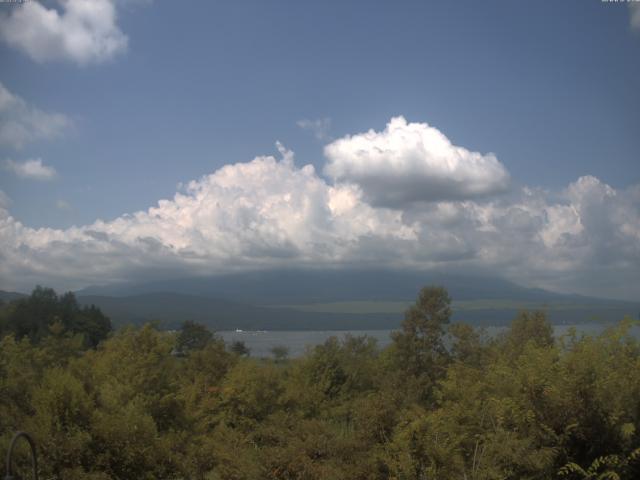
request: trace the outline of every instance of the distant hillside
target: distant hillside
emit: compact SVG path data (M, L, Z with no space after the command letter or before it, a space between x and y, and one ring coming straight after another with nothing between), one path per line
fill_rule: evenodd
M212 298L181 294L157 292L126 297L78 296L80 303L96 305L111 318L115 325L144 323L150 321L159 321L164 328L177 328L185 319L203 323L216 330L355 330L390 329L398 328L409 302L360 302L297 304L274 306L256 306ZM509 301L478 300L474 301L453 302L453 321L462 321L476 325L506 325L523 309L540 309L546 311L550 322L558 324L574 324L594 322L613 322L621 320L625 315L633 315L640 307L632 304L624 306L617 304L524 303Z
M433 284L445 286L454 300L508 299L514 301L570 301L574 303L589 302L594 300L576 295L565 295L538 289L526 288L499 278L455 275L451 274L379 270L313 271L280 270L207 277L197 277L141 283L128 283L116 285L89 287L77 293L83 295L127 296L158 292L168 292L224 299L246 303L266 305L314 303L349 301L412 301L423 286Z
M546 311L551 322L561 324L619 321L627 314L637 318L640 311L640 302L628 302L562 294L523 287L502 279L437 273L402 272L381 270L323 271L297 271L289 270L239 274L211 277L122 284L103 287L92 287L76 292L80 303L96 305L118 325L156 320L168 328L175 328L187 319L204 323L216 330L240 329L269 330L312 330L391 329L399 326L406 308L412 303L423 286L433 284L446 286L453 300L453 320L480 325L505 325L522 309L540 309ZM17 299L21 294L2 292L0 298Z
M384 270L310 271L281 270L208 277L91 287L78 292L81 301L96 304L117 323L139 322L157 319L168 325L176 325L187 319L205 323L216 329L284 329L301 330L398 328L407 305L414 301L420 289L427 284L445 285L454 301L454 321L464 321L479 325L507 325L520 309L544 309L553 323L611 322L619 320L626 315L638 316L640 304L570 295L523 287L502 279L437 273L405 272Z
M0 290L0 301L4 302L8 302L21 298L25 297L27 295L20 293L16 292L12 292Z
M314 330L337 329L379 329L394 328L399 325L400 315L387 313L379 314L358 314L299 312L293 309L261 307L218 299L184 294L156 292L126 297L90 296L78 295L78 301L82 304L94 304L113 320L115 325L132 324L139 324L151 321L159 321L164 328L177 328L184 320L191 320L205 324L214 330L232 330L236 329L251 330Z

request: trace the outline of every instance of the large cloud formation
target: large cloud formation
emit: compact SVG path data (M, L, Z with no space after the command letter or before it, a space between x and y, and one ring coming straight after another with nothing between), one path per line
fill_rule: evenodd
M325 152L328 162L324 172L336 181L351 182L360 186L368 201L379 206L402 206L413 202L426 201L459 200L482 197L507 190L510 175L493 154L483 155L452 144L444 134L425 123L408 123L402 116L391 119L383 132L369 131L365 133L345 137L325 146Z
M329 183L310 165L297 167L292 153L280 147L282 159L264 155L246 163L231 164L190 183L170 200L162 200L155 207L111 220L65 230L28 228L12 217L5 204L0 210L0 288L29 289L37 282L66 288L128 280L140 280L163 275L208 274L289 266L318 268L362 266L489 271L525 284L581 293L632 298L640 293L640 185L619 191L590 176L580 177L560 193L528 188L495 198L434 201L405 209L377 207L366 201L362 188L351 183Z
M0 242L2 246L0 276L6 284L40 282L51 277L72 279L79 284L122 280L152 270L210 273L275 266L293 262L297 265L325 265L367 255L359 244L377 242L391 254L398 243L409 243L415 240L413 229L404 224L399 212L377 211L360 201L360 193L351 187L330 186L316 174L312 166L295 167L291 153L285 151L280 162L273 157L259 157L250 162L226 166L212 174L192 182L171 200L163 200L147 211L123 216L111 222L98 221L91 225L65 230L27 228L3 211L0 221Z
M28 1L12 10L8 15L0 16L0 36L10 45L23 51L37 62L60 60L72 61L81 65L106 61L127 50L128 38L116 25L116 8L113 0L59 0L62 11L47 7L36 1Z

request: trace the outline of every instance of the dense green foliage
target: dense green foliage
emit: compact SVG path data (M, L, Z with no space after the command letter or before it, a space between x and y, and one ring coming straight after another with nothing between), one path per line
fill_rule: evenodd
M27 338L33 342L37 342L51 334L65 333L82 335L87 346L94 347L101 341L105 339L111 330L111 321L94 305L80 307L73 293L69 292L59 296L51 289L37 286L30 296L12 301L0 311L0 335L12 334L17 339Z
M598 337L581 337L574 333L555 340L543 314L523 312L502 336L490 339L466 324L449 324L449 296L443 288L424 288L389 347L381 350L367 337L332 338L300 358L287 359L285 348L274 351L274 359L253 359L237 346L233 350L195 324L185 323L180 332L162 332L149 325L119 330L92 349L68 326L33 335L12 330L0 342L0 453L5 450L12 433L20 429L32 432L39 446L42 478L65 479L455 479L640 478L640 345L630 333L635 323L628 319Z
M180 332L176 340L176 349L181 355L191 351L204 348L213 338L213 334L203 325L191 321L185 321L182 325Z

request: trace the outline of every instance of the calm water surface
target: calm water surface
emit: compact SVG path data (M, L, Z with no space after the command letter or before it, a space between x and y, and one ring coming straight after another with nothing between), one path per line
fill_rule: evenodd
M391 341L390 336L391 330L353 330L349 331L339 330L329 330L325 331L224 331L216 332L228 343L235 341L243 341L250 350L252 357L271 357L271 349L276 346L284 346L288 348L290 357L302 356L307 348L320 344L332 336L342 339L348 334L355 336L368 336L376 339L379 346L385 348ZM555 336L561 336L567 333L570 328L575 328L579 334L596 335L600 333L610 326L609 324L579 324L575 325L554 325ZM496 335L505 329L505 327L486 327L485 332L490 336ZM635 334L640 333L636 330Z

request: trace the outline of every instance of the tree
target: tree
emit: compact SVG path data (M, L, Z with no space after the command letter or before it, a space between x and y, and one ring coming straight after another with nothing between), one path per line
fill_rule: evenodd
M451 342L451 355L453 359L472 365L481 365L485 352L482 336L473 326L463 323L456 323L449 326L448 332Z
M257 423L263 420L272 413L282 407L282 395L284 391L282 370L269 363L261 364L249 359L243 359L235 364L228 372L222 384L221 393L221 416L228 425L236 427L247 427L249 431L256 427Z
M110 319L102 313L100 309L94 305L82 307L82 309L77 311L73 321L72 328L72 332L83 334L85 338L85 343L94 349L99 343L107 338L112 329Z
M29 297L19 299L12 302L4 309L4 328L8 333L12 333L19 339L26 337L35 344L51 333L50 324L60 324L64 331L74 334L82 334L85 339L85 345L93 348L106 338L112 329L111 323L108 317L103 314L99 308L93 305L80 308L74 294L70 291L59 297L53 289L37 286Z
M271 352L273 356L276 363L281 363L285 361L288 357L289 353L289 349L286 346L278 345L271 348Z
M25 337L35 343L48 334L48 325L59 319L60 308L57 295L53 289L37 286L32 292L30 296L13 301L8 307L8 312L6 322L6 327L9 332L14 334L18 340Z
M446 289L438 286L429 286L422 289L415 304L406 311L401 331L392 334L397 359L406 373L418 379L420 387L425 395L431 389L437 379L441 378L444 374L449 355L444 345L443 339L445 332L445 325L449 323L451 312L450 304L451 300Z
M176 349L182 353L186 353L190 351L203 349L213 339L213 335L204 325L191 321L185 321L182 326L176 342Z
M506 335L506 346L514 355L518 355L527 343L533 343L537 347L543 348L552 346L554 343L553 328L548 321L544 312L540 311L521 311L512 322L510 329Z
M238 355L239 356L249 356L250 354L250 350L246 345L244 341L236 340L234 341L233 341L230 348L232 352Z

